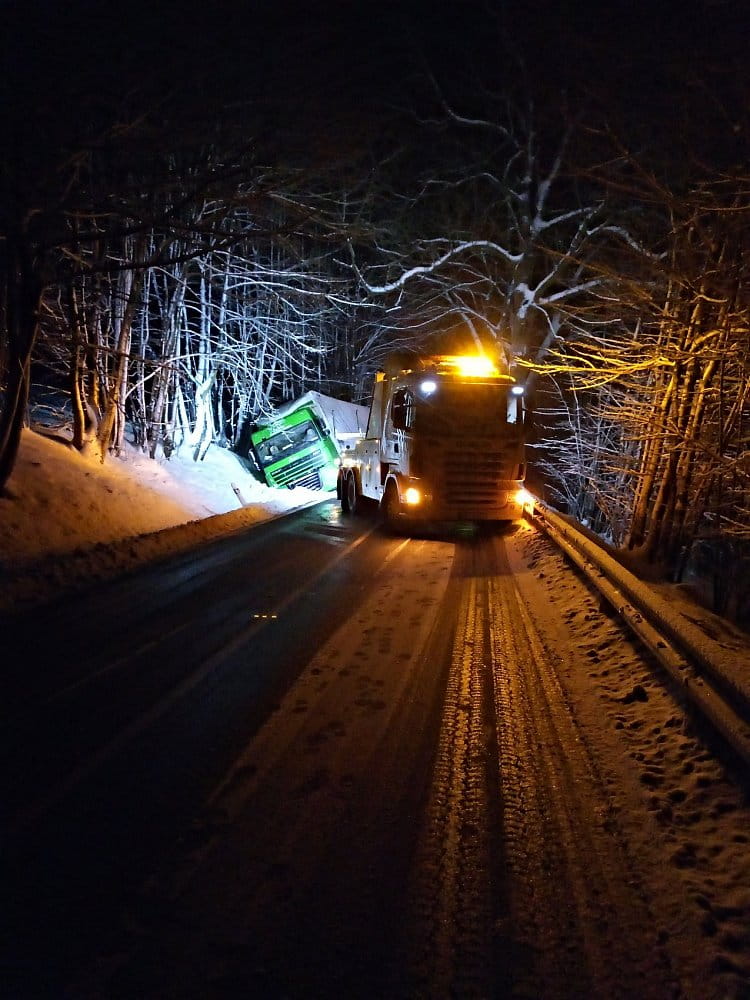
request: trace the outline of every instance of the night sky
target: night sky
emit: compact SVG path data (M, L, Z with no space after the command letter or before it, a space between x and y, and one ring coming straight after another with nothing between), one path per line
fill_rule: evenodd
M431 73L454 105L470 114L481 110L484 87L497 93L509 88L530 93L539 108L555 116L563 105L569 113L594 105L617 127L683 139L686 127L710 157L714 133L744 105L748 84L744 47L750 25L746 3L729 0L690 0L682 4L579 3L570 5L533 0L524 3L471 0L445 5L415 0L376 3L283 1L258 3L134 2L108 6L89 0L67 4L46 0L30 4L3 0L4 134L11 137L5 155L29 160L55 158L60 148L74 148L81 135L146 110L178 117L182 123L211 119L229 109L272 155L302 157L369 140L389 115L430 111L435 99L427 77Z

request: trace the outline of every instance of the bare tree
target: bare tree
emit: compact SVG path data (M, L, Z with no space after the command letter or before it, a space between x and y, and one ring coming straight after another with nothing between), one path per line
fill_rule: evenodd
M630 238L622 242L620 258L611 255L599 263L601 284L584 312L570 317L571 336L549 358L545 373L588 397L587 415L598 415L604 423L575 431L577 481L588 505L594 505L614 540L637 550L679 579L698 547L704 554L734 546L732 558L743 558L744 544L750 537L750 500L747 461L750 402L748 351L750 316L746 235L750 209L750 187L744 174L697 172L687 188L676 190L629 160L628 179L635 217L640 211L653 240L650 251ZM602 494L608 471L601 469L602 441L616 442L607 464L616 474L608 494ZM551 466L569 452L573 444L548 441Z
M377 243L381 256L355 256L355 265L365 291L386 301L391 328L456 338L498 351L509 367L522 358L536 363L565 332L568 305L587 296L601 279L585 266L604 241L611 239L601 186L576 184L572 167L577 122L564 118L562 127L546 128L530 99L517 99L504 95L484 95L486 114L474 117L459 112L439 95L439 114L422 121L422 140L433 156L420 166L420 184L400 197L401 215L391 222L392 244Z

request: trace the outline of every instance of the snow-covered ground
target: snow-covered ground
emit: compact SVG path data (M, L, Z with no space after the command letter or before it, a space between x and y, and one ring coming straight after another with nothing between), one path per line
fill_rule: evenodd
M659 913L658 938L668 943L678 963L703 990L687 995L735 999L750 996L750 863L747 795L696 735L690 715L625 638L618 621L598 613L597 602L545 538L526 528L515 540L521 562L518 575L547 648L556 650L567 706L575 713L584 746L595 746L605 786L610 789L610 813L627 856L637 860L653 909ZM19 460L0 505L0 610L53 596L60 590L106 577L320 500L322 494L304 490L276 491L259 484L234 454L212 447L203 463L194 463L188 454L158 464L133 451L103 464L77 453L62 441L25 430ZM746 638L703 609L685 607L679 590L661 591L733 664L748 663ZM221 913L238 874L233 867L227 887L221 886ZM246 843L255 832L240 825L231 835ZM297 686L288 695L295 721L301 689ZM304 677L322 691L313 661ZM331 720L340 718L341 704L333 701L332 713ZM339 796L342 785L332 780L329 794ZM212 957L219 966L226 960L225 949ZM319 730L322 718L316 701L315 724ZM180 955L184 954L183 927L180 923Z
M130 448L122 457L108 459L104 464L73 449L64 439L24 430L18 460L4 495L0 495L0 611L50 599L62 591L134 568L138 564L166 556L325 498L325 494L305 489L277 490L258 482L235 454L213 445L203 461L195 462L189 453L176 454L168 461L155 461Z

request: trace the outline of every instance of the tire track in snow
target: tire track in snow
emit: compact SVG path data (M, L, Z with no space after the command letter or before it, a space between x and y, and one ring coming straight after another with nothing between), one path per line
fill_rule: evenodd
M493 894L491 831L488 819L492 811L487 768L487 720L486 607L481 589L474 580L467 581L456 595L457 615L436 760L412 889L412 957L408 995L480 997L492 993L493 972L491 959Z
M490 579L495 701L498 738L498 759L503 806L503 831L510 886L508 943L514 955L512 995L567 999L583 996L664 998L675 995L677 986L666 955L657 939L644 892L621 844L610 812L608 792L580 735L549 656L511 574L505 553L496 547L497 569Z

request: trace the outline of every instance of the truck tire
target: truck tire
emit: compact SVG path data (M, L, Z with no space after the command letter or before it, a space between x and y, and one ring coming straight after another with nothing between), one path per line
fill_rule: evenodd
M344 486L347 497L348 512L354 515L360 511L361 507L361 498L358 489L356 475L353 471L350 471Z
M340 489L340 497L341 509L344 514L348 514L352 513L352 509L350 505L349 488L350 479L354 477L348 472L347 474L343 476Z
M397 488L393 481L389 481L386 487L385 493L381 502L381 514L383 523L386 528L391 531L396 530L399 520L399 516L401 508L400 500Z

